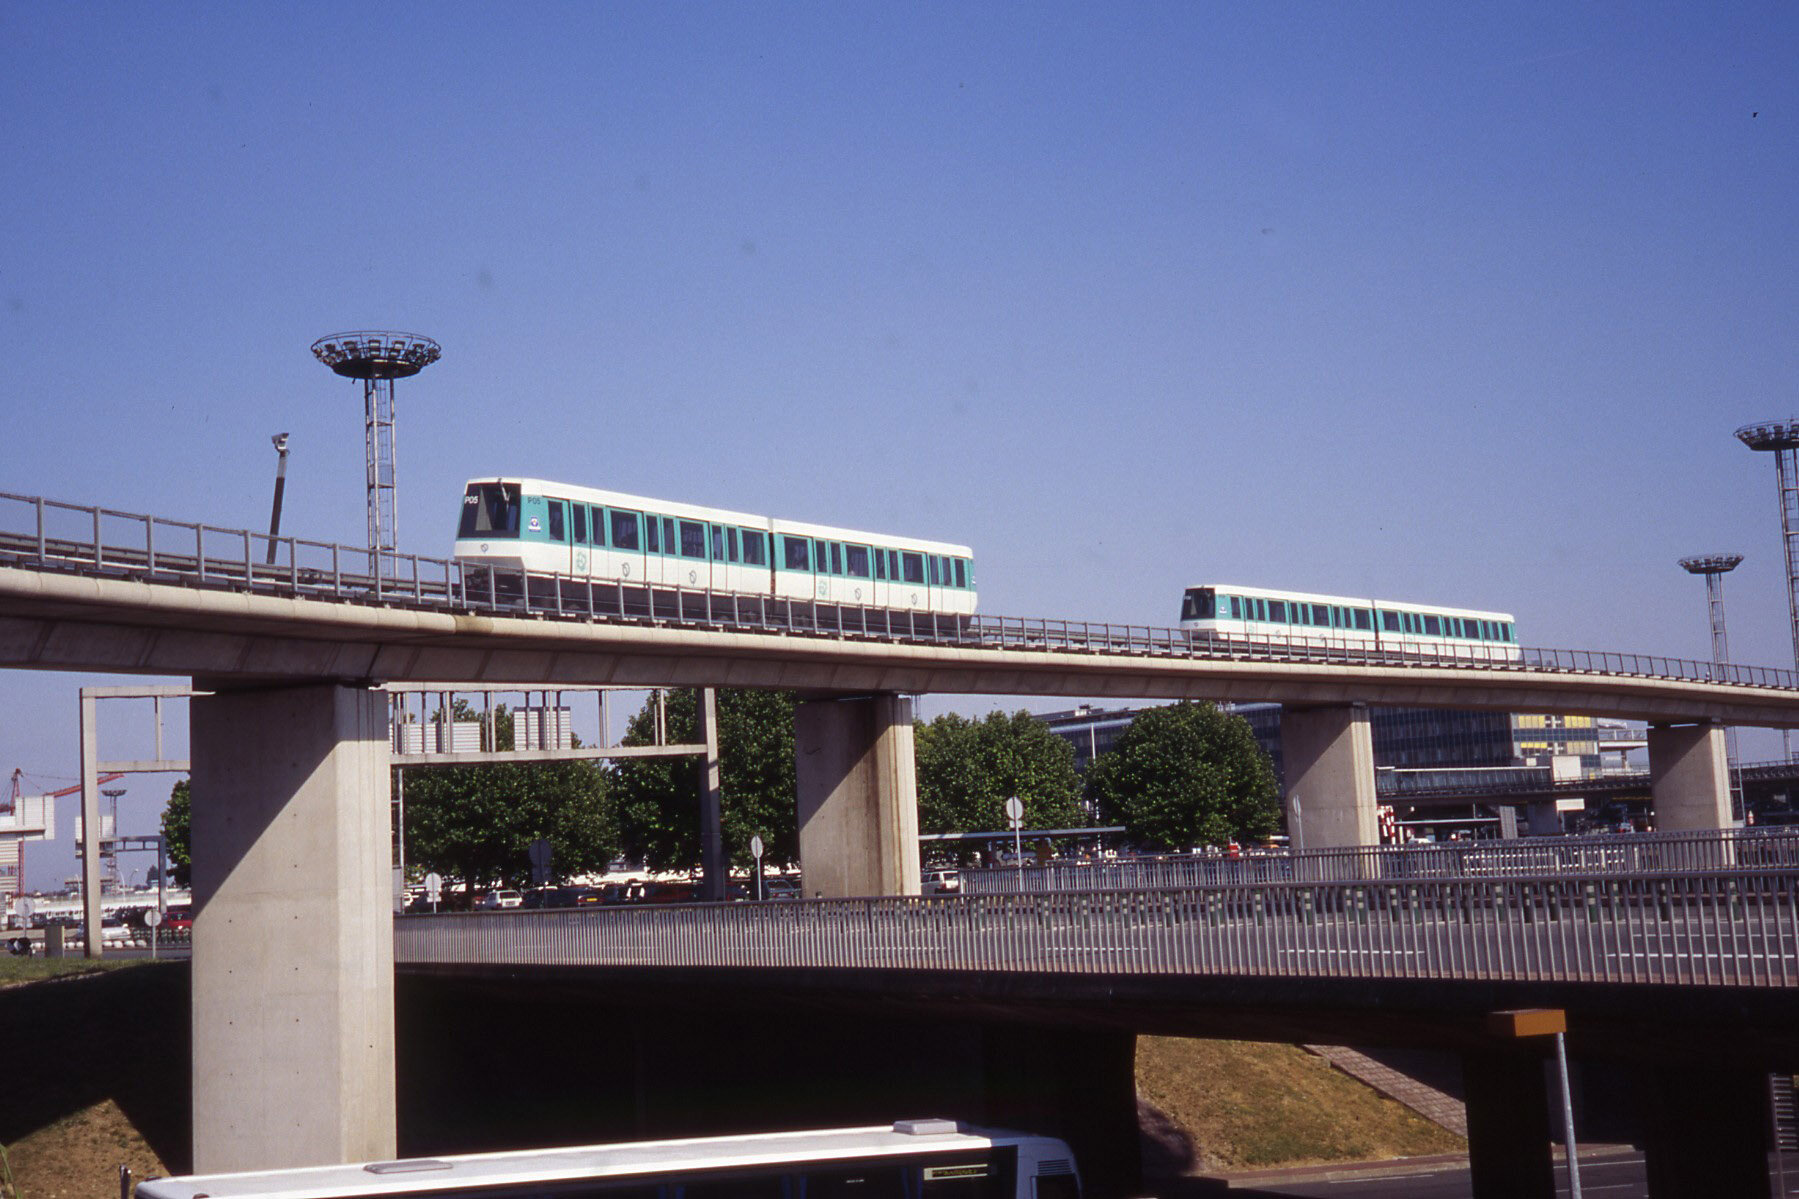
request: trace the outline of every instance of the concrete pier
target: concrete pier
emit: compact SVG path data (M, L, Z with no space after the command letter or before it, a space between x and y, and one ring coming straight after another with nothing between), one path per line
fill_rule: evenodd
M898 695L880 694L869 697L803 702L796 711L796 761L800 855L806 896L840 897L919 894L921 884L911 703Z
M1370 722L1367 705L1352 704L1328 707L1282 708L1281 733L1285 767L1287 816L1295 850L1378 845L1375 779Z
M192 702L193 1078L193 1168L202 1173L389 1158L395 1155L394 1001L386 696L375 691L332 684L265 690L223 690Z
M1655 825L1658 831L1704 830L1732 827L1728 760L1724 727L1714 721L1685 725L1651 724L1647 736Z

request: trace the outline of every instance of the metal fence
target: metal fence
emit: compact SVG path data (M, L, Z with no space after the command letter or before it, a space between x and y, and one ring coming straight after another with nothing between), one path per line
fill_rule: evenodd
M1276 976L1296 978L1498 980L1785 987L1799 986L1799 923L1794 916L1799 871L1724 871L1693 876L1424 880L1378 883L1287 883L1164 891L796 901L760 904L638 906L559 912L500 912L397 918L396 959L402 964L717 967L1004 972L1047 974Z
M512 615L961 645L976 648L1397 667L1448 666L1631 676L1799 690L1799 672L1639 654L1532 648L1498 650L1490 646L1378 647L1314 637L1301 644L1225 639L1178 628L993 616L952 617L928 612L766 597L658 584L651 586L497 569L445 559L283 537L0 492L0 564L352 603Z
M1398 846L1355 847L1298 852L1260 851L1059 862L1036 866L962 869L959 883L964 894L1008 894L1250 885L1273 882L1359 882L1422 879L1478 879L1509 876L1584 876L1685 874L1732 869L1799 870L1799 827L1535 838Z

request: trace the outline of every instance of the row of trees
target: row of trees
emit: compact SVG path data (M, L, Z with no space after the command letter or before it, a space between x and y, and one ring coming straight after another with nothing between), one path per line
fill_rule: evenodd
M1024 801L1029 826L1078 827L1097 822L1124 825L1131 840L1147 847L1172 848L1261 837L1278 829L1279 813L1274 773L1244 721L1207 704L1186 702L1144 711L1082 778L1070 744L1024 711L973 719L951 714L915 726L920 832L947 833L1005 829L1004 802L1014 795ZM403 777L407 861L475 886L523 885L529 880L528 849L538 838L550 841L554 873L561 877L598 870L620 854L655 869L690 868L700 859L697 764L690 758L645 758L603 765L585 761L409 768ZM794 731L795 696L787 692L721 691L717 693L724 840L736 865L748 865L750 837L761 836L767 861L788 866L798 860ZM178 879L186 875L188 784L178 783L163 821ZM662 716L670 743L699 740L696 692L670 693ZM625 745L652 745L658 718L653 698L628 724ZM505 745L510 717L500 714L497 735Z

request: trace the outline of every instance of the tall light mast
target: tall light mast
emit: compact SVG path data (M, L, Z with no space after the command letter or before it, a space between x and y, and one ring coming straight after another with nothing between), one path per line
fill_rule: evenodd
M338 375L364 382L369 548L376 553L397 549L394 380L415 375L440 357L440 346L430 338L415 334L386 331L358 331L328 335L312 344L312 353Z
M1712 644L1713 662L1721 666L1729 662L1729 654L1724 609L1722 576L1737 567L1744 560L1741 554L1711 554L1679 559L1679 565L1688 572L1705 577ZM1727 754L1732 800L1733 818L1742 819L1745 810L1736 727L1726 728Z

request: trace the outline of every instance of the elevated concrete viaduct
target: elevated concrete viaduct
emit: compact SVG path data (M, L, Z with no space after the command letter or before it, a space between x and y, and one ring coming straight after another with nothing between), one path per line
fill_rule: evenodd
M196 851L195 1168L206 1170L256 1168L392 1154L394 1093L390 918L386 906L386 746L370 685L388 680L791 688L809 697L798 734L808 888L832 894L907 892L918 885L910 733L898 695L927 692L1280 702L1292 708L1301 839L1312 848L1371 839L1373 789L1363 705L1458 707L1640 718L1669 729L1651 738L1657 800L1674 820L1698 827L1728 812L1721 772L1723 724L1799 727L1799 692L1778 686L1596 670L1295 660L1074 649L1016 639L992 646L465 613L0 566L0 666L190 676L215 694L196 709L193 747Z

